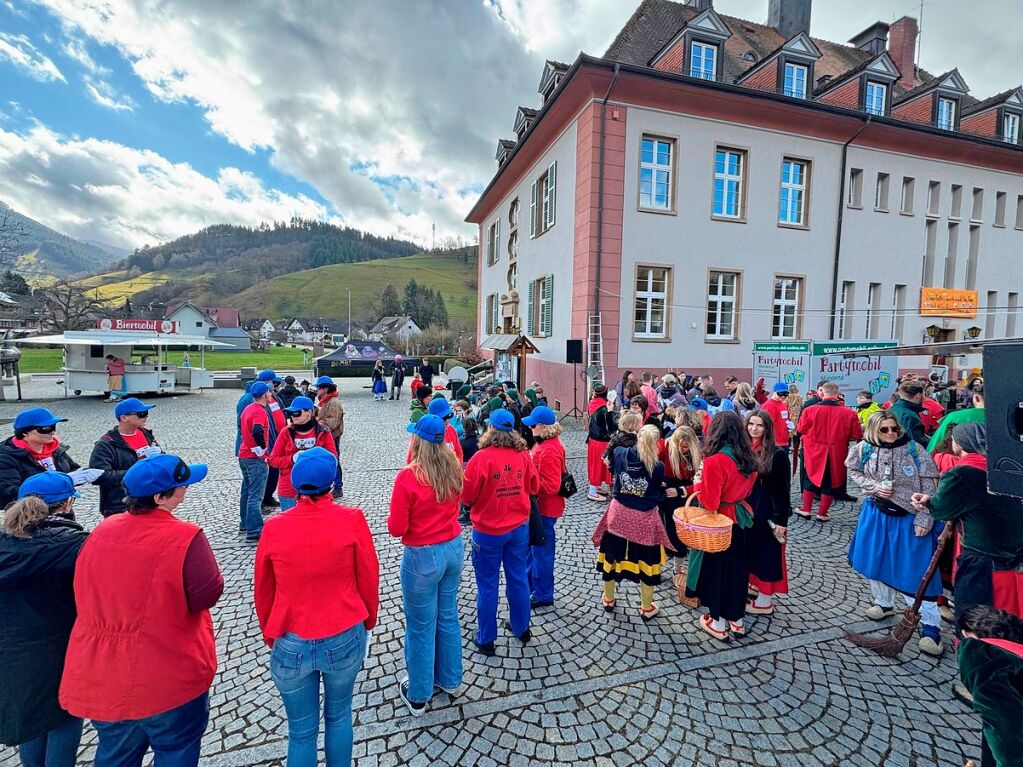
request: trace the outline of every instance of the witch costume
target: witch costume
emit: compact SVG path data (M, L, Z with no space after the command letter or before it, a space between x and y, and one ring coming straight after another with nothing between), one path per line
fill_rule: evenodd
M776 446L769 473L759 475L749 498L754 517L753 526L750 531L749 552L749 583L765 596L788 593L786 557L786 546L775 537L773 526L787 528L792 511L790 490L791 465L786 449ZM755 444L754 450L760 446Z

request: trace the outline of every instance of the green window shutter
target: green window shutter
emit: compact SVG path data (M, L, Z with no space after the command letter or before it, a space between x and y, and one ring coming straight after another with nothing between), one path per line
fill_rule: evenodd
M545 228L549 228L553 226L555 222L556 196L556 162L550 165L548 169L548 174L547 185L549 196L549 203L546 211L547 215L545 224Z
M486 296L485 314L484 319L484 332L488 335L492 333L493 307L493 294Z
M497 333L501 330L500 307L499 294L494 293L493 298L492 325L492 332Z
M529 237L531 238L535 237L536 231L536 215L537 193L536 182L534 181L530 187L530 201L529 224Z
M527 310L527 335L532 336L534 335L534 302L535 298L534 293L535 282L531 280L529 283L528 291Z
M500 218L495 223L494 249L493 262L496 263L500 258Z
M545 299L544 319L545 331L544 335L549 337L552 333L553 292L553 274L548 274L545 278L543 288Z

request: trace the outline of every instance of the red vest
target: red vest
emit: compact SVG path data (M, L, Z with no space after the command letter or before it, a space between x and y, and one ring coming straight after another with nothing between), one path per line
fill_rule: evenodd
M159 509L145 515L121 514L104 519L89 536L77 560L74 585L78 614L70 639L59 697L61 706L72 715L105 721L120 721L144 718L170 710L194 699L210 689L217 667L215 641L210 611L189 612L181 573L187 549L200 528Z

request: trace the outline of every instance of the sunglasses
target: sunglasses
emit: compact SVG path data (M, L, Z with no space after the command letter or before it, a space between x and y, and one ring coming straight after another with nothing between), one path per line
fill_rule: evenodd
M36 427L34 430L41 434L53 434L56 430L56 426L48 426L44 427Z
M148 418L150 412L146 411L136 412L128 414L143 419Z
M896 434L901 434L902 432L901 428L897 427L879 427L878 431L882 434L887 434L891 433Z

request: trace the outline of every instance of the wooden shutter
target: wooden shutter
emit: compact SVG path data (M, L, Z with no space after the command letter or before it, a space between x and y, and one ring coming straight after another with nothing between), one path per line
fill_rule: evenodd
M492 332L497 333L501 331L500 309L499 294L492 294L493 301L492 320Z
M536 207L537 201L536 196L536 183L535 181L531 183L530 192L530 201L529 224L529 237L534 238L536 234Z
M543 292L545 297L544 314L544 335L549 337L552 333L553 288L553 274L547 274L544 280L543 287Z
M531 280L529 283L528 291L527 310L527 335L532 336L534 335L534 317L535 281Z
M554 225L555 221L556 195L556 163L552 163L548 168L546 189L547 195L547 203L545 225L545 229L548 229Z
M494 240L493 264L498 262L500 257L500 218L499 220L495 221Z
M483 321L484 331L488 335L492 333L492 316L493 318L492 301L493 297L492 294L486 296L484 319Z

